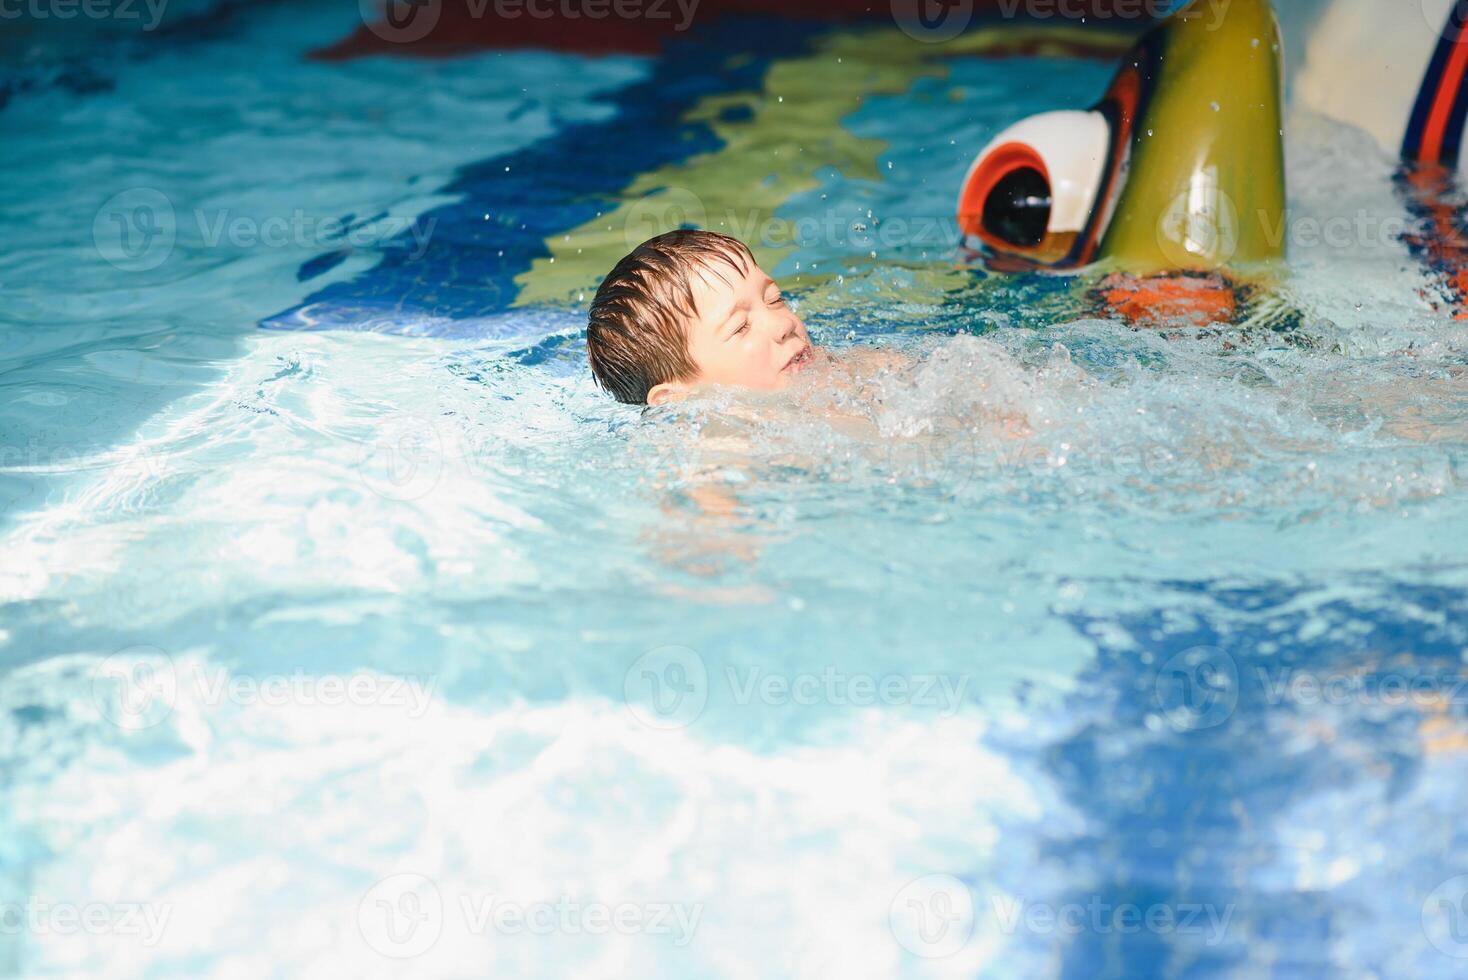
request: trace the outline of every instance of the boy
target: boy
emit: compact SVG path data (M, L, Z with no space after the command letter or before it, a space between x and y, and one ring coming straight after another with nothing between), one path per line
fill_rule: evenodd
M677 230L647 240L618 262L599 287L590 310L586 341L592 370L599 385L624 403L658 405L683 398L701 388L719 385L770 391L786 387L797 373L810 364L815 353L804 324L789 307L775 282L759 268L748 248L739 240L707 230Z

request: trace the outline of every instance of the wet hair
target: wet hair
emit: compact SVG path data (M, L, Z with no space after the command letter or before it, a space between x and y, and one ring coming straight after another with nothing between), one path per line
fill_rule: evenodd
M744 275L756 263L748 247L735 238L709 231L684 229L665 233L642 243L616 264L599 286L590 309L586 340L590 364L597 383L621 402L644 405L652 388L661 383L692 380L699 372L688 350L686 326L697 315L691 279L696 271L722 263Z

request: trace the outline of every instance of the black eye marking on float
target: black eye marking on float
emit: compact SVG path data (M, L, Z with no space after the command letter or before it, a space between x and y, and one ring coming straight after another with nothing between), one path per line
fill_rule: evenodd
M1032 247L1039 245L1044 239L1048 228L1052 204L1051 190L1048 181L1040 171L1030 167L1021 167L1010 172L997 182L985 201L982 218L984 228L998 238L1017 246Z

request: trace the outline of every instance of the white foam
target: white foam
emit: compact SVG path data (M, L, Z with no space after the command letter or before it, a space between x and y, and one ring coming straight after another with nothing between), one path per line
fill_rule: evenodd
M1061 816L1043 790L982 744L986 724L969 711L930 724L862 711L831 725L825 737L769 755L708 738L697 725L669 732L643 727L623 705L587 698L486 710L436 700L423 716L409 719L401 706L211 703L195 685L180 683L171 711L150 728L126 733L110 724L90 688L100 660L82 655L24 669L8 678L2 705L55 712L19 732L5 710L4 765L17 776L6 789L7 836L51 852L23 879L7 883L6 895L75 902L144 902L167 921L154 946L135 935L21 935L20 959L29 973L137 977L188 973L194 957L208 957L212 976L260 976L288 962L299 975L424 976L768 976L771 963L791 977L895 975L912 963L886 927L892 898L914 877L940 870L983 883L997 849L1021 846L1003 837L1004 825ZM564 900L646 910L663 902L699 914L689 942L679 945L677 932L594 936L561 929L545 936L476 929L473 909L489 898L526 907ZM401 961L383 956L357 924L362 904L379 880L402 874L424 875L444 902L438 941L421 955ZM1000 944L983 934L931 975L973 975ZM209 664L192 655L175 659L180 674Z

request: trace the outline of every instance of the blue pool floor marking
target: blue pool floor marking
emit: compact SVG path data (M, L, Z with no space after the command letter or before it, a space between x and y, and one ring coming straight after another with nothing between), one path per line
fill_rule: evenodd
M411 227L386 243L379 263L370 270L322 288L296 306L260 322L271 329L359 329L375 320L478 317L508 310L518 296L516 277L529 270L535 258L549 257L544 241L616 207L620 192L639 174L722 148L722 143L707 125L682 122L685 113L710 95L759 89L770 62L803 53L830 24L794 24L779 18L733 18L720 22L720 30L670 42L647 78L602 97L618 108L607 120L569 125L547 138L518 151L466 165L440 193L459 196L459 200L428 211ZM346 256L328 252L303 264L298 277L304 280L333 268ZM432 229L420 254L413 234L421 229ZM732 57L759 51L731 68Z
M1200 583L1172 583L1172 587L1212 602L1182 629L1174 607L1113 618L1081 615L1066 618L1088 638L1122 630L1136 645L1098 651L1097 663L1081 677L1070 707L1082 722L1073 734L1047 750L1049 767L1072 802L1093 825L1092 838L1055 843L1050 856L1066 865L1073 879L1090 883L1063 902L1171 906L1202 903L1234 910L1224 941L1209 946L1200 935L1084 930L1065 939L1063 978L1165 976L1178 967L1180 947L1192 955L1186 975L1221 976L1241 967L1259 943L1279 943L1278 976L1318 976L1331 939L1372 911L1373 935L1358 935L1355 946L1375 971L1387 967L1396 928L1417 928L1422 897L1448 875L1417 827L1404 826L1395 861L1365 862L1354 879L1330 892L1280 887L1294 869L1278 865L1282 817L1295 807L1364 787L1388 803L1411 789L1423 767L1418 728L1424 714L1411 704L1380 711L1358 705L1304 708L1270 690L1289 670L1314 676L1359 675L1363 686L1383 677L1448 686L1462 673L1460 624L1468 614L1468 598L1460 590L1391 584L1369 608L1338 600L1303 610L1304 590L1281 587L1218 590ZM1285 745L1281 730L1304 733L1309 724L1333 724L1333 738L1318 738L1310 748ZM1334 626L1308 641L1297 637L1313 618ZM1441 614L1440 623L1398 614L1403 607ZM1183 711L1184 726L1155 723L1169 709ZM1216 651L1192 665L1180 656L1199 648ZM1467 826L1452 831L1458 851L1468 846ZM1229 666L1237 671L1237 685L1217 682ZM1456 964L1430 950L1436 959L1448 977ZM1450 716L1462 722L1466 706L1453 703Z

